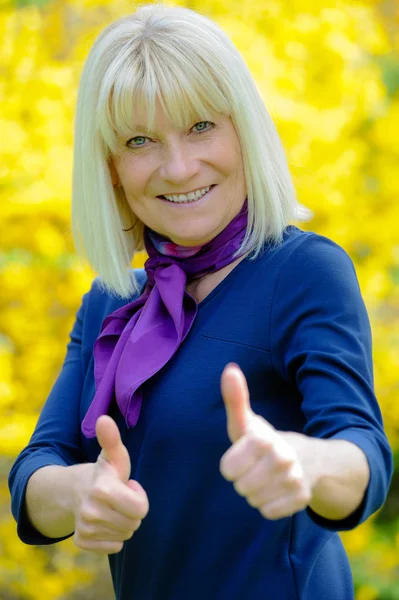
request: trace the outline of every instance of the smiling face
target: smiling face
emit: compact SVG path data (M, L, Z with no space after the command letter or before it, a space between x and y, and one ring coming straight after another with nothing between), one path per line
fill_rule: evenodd
M128 203L133 212L145 225L176 243L185 246L203 245L218 235L241 210L247 193L240 144L231 118L215 112L211 121L194 121L187 130L178 130L167 121L160 105L157 100L153 132L149 133L140 124L147 123L147 114L136 111L129 138L119 139L119 147L110 160L110 170L113 184L122 186ZM192 203L177 204L158 197L162 195L177 195L199 190L210 186L214 186L203 198Z

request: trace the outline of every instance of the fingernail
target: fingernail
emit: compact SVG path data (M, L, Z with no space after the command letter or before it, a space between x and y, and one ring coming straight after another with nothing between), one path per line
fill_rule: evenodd
M226 367L226 368L231 367L233 367L240 368L238 364L234 362L231 362L227 364Z

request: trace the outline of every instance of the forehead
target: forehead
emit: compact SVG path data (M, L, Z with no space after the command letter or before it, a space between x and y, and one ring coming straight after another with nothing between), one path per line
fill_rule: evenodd
M173 123L171 123L162 107L161 102L157 99L155 102L153 120L151 123L149 109L144 102L135 103L132 108L132 126L136 129L140 129L141 131L154 132L164 130L172 127Z
M209 108L201 114L194 109L186 111L174 120L170 119L164 110L160 101L157 99L154 106L153 120L151 122L151 116L147 106L142 102L133 104L132 113L131 124L134 129L150 133L156 133L162 131L166 131L180 126L187 127L191 126L196 119L201 120L208 118L215 118L220 115L213 110Z

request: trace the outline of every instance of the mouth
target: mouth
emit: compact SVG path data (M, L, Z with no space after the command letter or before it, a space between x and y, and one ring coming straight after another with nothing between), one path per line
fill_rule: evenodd
M166 203L170 205L179 206L184 206L186 207L192 205L198 205L203 203L209 196L213 190L216 186L216 184L212 184L208 192L198 199L190 200L192 201L182 202L174 202L170 200L167 200L164 195L157 196L157 198Z

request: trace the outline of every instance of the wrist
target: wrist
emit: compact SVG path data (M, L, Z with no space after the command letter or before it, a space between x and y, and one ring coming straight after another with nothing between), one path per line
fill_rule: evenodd
M326 470L326 461L327 463L325 440L318 438L313 438L297 432L280 432L288 443L294 448L299 462L301 466L306 480L313 497L314 491L321 483L328 474Z
M65 504L64 505L65 509L70 511L75 516L79 508L85 493L85 491L89 486L93 477L94 463L83 463L81 464L69 466L70 471L69 484L71 492L70 494L65 494L64 500Z
M360 505L366 491L370 476L368 461L362 450L354 444L345 440L333 440L318 440L323 443L319 445L319 467L309 506L313 511L322 517L333 520L341 520L351 515Z

